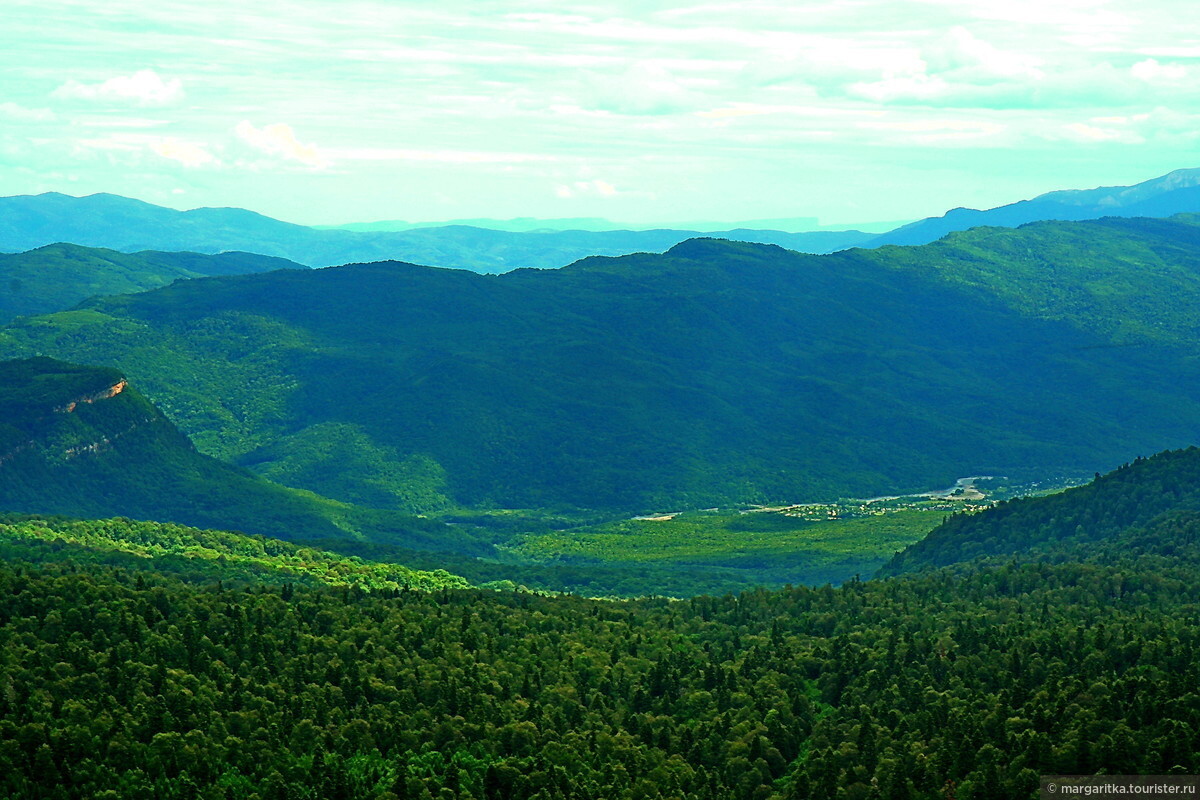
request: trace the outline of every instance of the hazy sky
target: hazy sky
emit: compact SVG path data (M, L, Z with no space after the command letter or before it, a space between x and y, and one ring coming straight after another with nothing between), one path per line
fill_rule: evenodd
M815 216L827 223L905 219L941 213L953 206L991 207L1055 189L1134 183L1182 167L1200 166L1200 15L1176 0L771 0L726 3L442 0L438 2L314 0L156 0L5 0L0 8L0 194L112 192L178 208L237 205L300 223L491 216L601 216L630 222Z

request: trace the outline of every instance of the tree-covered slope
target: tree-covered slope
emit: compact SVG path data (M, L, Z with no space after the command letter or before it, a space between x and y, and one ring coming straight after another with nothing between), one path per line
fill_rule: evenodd
M942 248L918 248L894 264L862 251L810 257L767 246L694 239L663 254L588 259L558 271L523 270L496 277L388 262L185 281L153 292L93 301L74 311L17 321L0 333L0 354L44 353L117 366L142 386L205 452L248 465L278 480L342 499L419 511L458 504L646 508L910 491L993 470L1107 469L1129 453L1188 445L1200 439L1200 400L1186 389L1200 378L1189 328L1123 349L1114 304L1075 294L1065 306L1054 292L1059 282L1076 281L1094 260L1136 273L1150 262L1112 256L1121 246L1136 254L1151 241L1137 228L1114 232L1095 253L1056 261L1062 272L1026 270L1019 294L1005 284L1002 256L994 256L987 281L953 265ZM1161 223L1175 249L1151 247L1180 277L1133 309L1129 317L1142 327L1174 308L1185 286L1195 227L1186 220ZM1000 238L1016 251L1036 249L1042 231L1015 230Z
M192 582L215 582L242 587L297 585L354 587L371 590L466 588L466 580L441 570L419 571L395 563L371 562L309 546L302 546L274 538L227 531L199 529L176 524L118 518L84 520L53 516L0 514L0 560L53 564L64 562L110 566L177 577Z
M1177 529L1184 520L1194 533L1200 530L1190 512L1200 511L1200 449L1193 447L1137 459L1085 485L1053 495L1012 500L977 514L952 516L922 539L896 555L879 573L885 576L936 568L983 557L1030 553L1048 554L1061 553L1076 554L1077 548L1094 548L1099 541L1118 540L1118 547L1137 540L1140 548L1155 537L1148 531Z
M1015 231L1003 228L980 228L950 235L925 247L889 247L853 253L878 265L912 272L996 296L1014 309L1041 318L1063 320L1100 335L1113 345L1167 345L1194 348L1200 345L1200 215L1184 214L1165 219L1115 217L1070 223L1033 222Z
M609 602L474 590L424 592L276 586L246 589L93 565L0 563L0 796L54 800L77 798L213 797L233 800L468 797L480 800L551 800L555 798L829 800L878 797L917 800L1034 800L1040 774L1194 774L1200 771L1200 628L1196 627L1200 584L1195 539L1170 558L1125 553L1084 563L1018 564L886 581L668 601Z
M59 243L16 254L0 254L0 324L17 316L47 313L66 309L91 296L131 293L164 286L177 279L261 272L275 269L299 267L295 262L248 253L228 252L211 255L187 252L156 252L122 253L110 250Z
M361 535L435 550L449 545L470 550L445 527L402 517L395 513L360 509L265 481L252 473L198 453L189 440L114 369L72 365L40 357L0 363L0 511L60 514L78 517L127 517L243 531L289 539Z

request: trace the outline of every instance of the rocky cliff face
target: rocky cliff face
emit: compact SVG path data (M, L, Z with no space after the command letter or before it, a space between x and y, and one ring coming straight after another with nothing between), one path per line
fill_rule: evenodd
M79 517L126 517L246 531L285 538L345 535L345 531L321 516L320 500L303 496L197 452L189 439L115 370L75 365L43 357L0 362L0 512L58 514Z
M114 397L124 391L128 384L127 380L123 378L111 386L103 390L78 397L55 409L56 412L63 413L73 413L80 403L89 404Z

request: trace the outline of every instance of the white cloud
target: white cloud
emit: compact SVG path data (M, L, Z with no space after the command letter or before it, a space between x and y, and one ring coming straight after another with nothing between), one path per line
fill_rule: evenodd
M781 106L768 106L757 104L735 102L728 105L708 110L695 112L695 116L715 120L726 120L744 117L749 117L788 112L790 108Z
M976 36L963 26L955 26L937 39L921 48L915 63L886 70L878 80L853 82L846 87L846 95L884 104L893 103L976 106L1006 106L1023 97L1028 99L1046 78L1040 58L1014 50L1000 48Z
M1087 123L1072 123L1064 127L1066 138L1087 143L1104 143L1111 142L1135 144L1145 142L1144 138L1135 131L1119 127L1104 127Z
M847 87L847 94L880 103L932 101L947 96L951 90L950 84L941 77L921 73L907 76L887 77L879 81L854 83Z
M21 122L38 122L53 121L56 117L55 113L49 109L41 108L28 108L13 102L0 103L0 117Z
M563 199L569 199L577 197L613 197L619 194L618 190L609 182L599 179L584 181L577 181L570 184L562 184L555 187L556 196Z
M1190 144L1200 137L1200 115L1184 113L1160 106L1149 111L1135 114L1098 116L1092 117L1085 122L1077 122L1066 125L1058 138L1078 142L1137 144L1152 142L1159 145Z
M330 155L341 161L408 161L456 164L502 164L523 163L556 160L550 156L528 153L421 149L407 148L367 148L340 148L329 150Z
M587 105L604 110L630 115L662 115L691 109L703 104L696 93L660 64L643 60L631 65L620 75L593 76L592 91Z
M193 168L218 163L218 160L201 145L168 137L153 144L152 148L156 153L164 158L176 161L187 167Z
M74 151L76 155L87 155L98 152L106 153L110 161L115 159L127 164L141 164L144 160L144 155L148 152L191 168L207 166L221 166L221 161L209 151L206 145L173 137L166 137L134 132L117 132L104 137L81 139L75 142Z
M895 142L897 138L903 138L906 144L914 146L981 146L990 143L1001 143L1008 130L1004 124L987 120L965 119L919 119L915 120L879 121L867 121L859 123L858 128L883 131Z
M922 49L922 56L928 71L934 74L952 74L956 79L974 83L991 83L1005 80L1040 79L1045 75L1040 68L1041 60L1033 56L1016 51L1002 49L977 37L964 27L955 25L940 40Z
M1161 64L1155 59L1151 58L1137 63L1131 67L1130 72L1135 78L1150 83L1177 83L1188 79L1188 69L1180 64Z
M133 117L106 116L97 118L83 118L72 121L81 127L106 128L121 128L132 129L160 127L171 124L170 120Z
M165 81L153 70L142 69L129 76L118 76L97 84L84 84L72 79L62 84L51 93L55 98L82 100L92 102L112 101L124 103L133 102L140 106L164 106L175 102L183 97L183 85L181 79L175 78Z
M291 126L284 123L274 123L260 129L247 121L241 121L234 130L242 140L259 151L288 160L293 160L314 168L323 168L329 165L329 161L315 145L302 143L298 141Z

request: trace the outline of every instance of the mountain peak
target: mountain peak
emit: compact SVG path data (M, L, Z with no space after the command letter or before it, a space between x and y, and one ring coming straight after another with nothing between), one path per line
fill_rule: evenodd
M1180 213L1200 211L1200 168L1184 168L1131 186L1116 186L1052 191L1033 198L985 210L955 208L938 217L930 217L901 227L873 239L864 246L875 247L886 245L917 245L931 243L952 232L982 226L1014 228L1027 223L1048 220L1086 220L1110 216L1133 217L1168 217Z
M743 242L713 237L696 237L680 242L666 251L665 255L678 258L701 259L739 254L744 255L750 254L759 256L771 252L784 252L784 249L776 245Z

